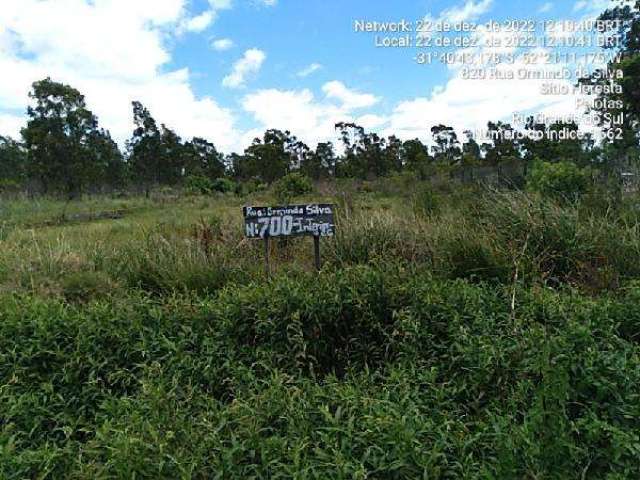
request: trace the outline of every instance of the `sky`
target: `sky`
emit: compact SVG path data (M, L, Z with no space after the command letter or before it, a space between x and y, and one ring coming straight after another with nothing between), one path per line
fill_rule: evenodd
M415 61L416 49L375 47L374 34L354 31L356 20L387 22L403 20L414 22L418 20L485 23L491 20L581 20L594 18L611 4L608 0L401 0L77 0L0 0L0 135L18 136L25 123L31 82L47 77L72 85L86 96L87 105L122 146L133 131L131 101L140 100L158 121L177 131L184 138L205 137L225 152L240 151L267 128L287 129L313 147L319 141L336 140L334 123L348 120L385 135L427 139L432 126L443 122L458 129L479 128L489 120L509 120L513 111L567 113L575 112L575 100L567 96L541 95L539 80L476 81L462 79L462 68L439 64L421 65ZM480 31L469 35L504 35L509 33ZM525 51L513 49L516 59Z

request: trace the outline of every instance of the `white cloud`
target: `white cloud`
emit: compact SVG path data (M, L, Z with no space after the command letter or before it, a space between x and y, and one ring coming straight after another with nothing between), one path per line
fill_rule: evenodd
M380 99L371 94L361 93L348 89L341 81L332 81L325 84L322 88L327 97L330 98L339 100L346 109L350 110L374 106Z
M261 68L266 58L266 54L262 51L256 48L245 51L243 57L234 63L232 72L223 79L222 85L229 88L238 88L244 86L248 76L257 73Z
M539 13L545 13L549 12L553 9L553 5L554 6L552 2L546 2L539 7L538 12Z
M439 22L452 24L464 22L470 22L476 20L485 13L489 11L493 3L493 0L468 0L463 4L451 7L442 11L438 17L434 17L430 12L423 17L424 23L423 27L417 31L418 37L426 38L433 35L433 31L426 29L427 25L433 25Z
M517 52L512 47L482 48L461 50L469 53L482 54L499 52L516 54L514 64L503 63L496 67L496 71L501 74L503 79L465 79L463 66L457 65L450 68L451 77L445 85L434 89L431 95L400 102L395 108L385 129L384 134L396 134L402 138L412 138L419 137L429 141L429 130L433 126L440 123L452 126L460 133L465 129L483 129L488 121L503 120L512 123L514 113L525 115L541 112L556 115L578 115L582 113L576 106L577 97L573 94L553 95L544 94L543 86L550 84L562 87L573 93L574 79L549 80L541 78L524 77L526 73L538 72L549 74L561 71L564 65L546 64L542 55L538 62L530 63L531 57L526 62L521 52ZM481 40L489 37L506 38L513 33L503 31L491 32L481 28L473 34ZM464 65L464 67L478 67L482 71L492 70L490 66L479 64ZM544 53L544 50L528 50L527 53ZM588 126L582 124L584 130L591 130ZM523 125L513 125L519 129Z
M211 25L211 24L215 18L215 11L211 10L204 12L197 16L193 17L185 22L184 27L187 31L192 32L201 32Z
M334 81L326 84L323 88L324 92L331 91L350 92L341 96L339 104L323 99L317 99L309 89L288 91L284 90L270 89L262 90L245 96L242 103L244 110L252 115L262 128L275 128L292 131L296 136L312 146L321 141L336 140L335 124L342 121L361 121L364 127L373 128L384 124L384 119L375 115L365 115L355 118L352 111L361 108L364 104L373 105L377 99L373 95L365 94L355 94L340 82ZM261 133L262 129L256 129L245 136L244 141L248 143ZM351 95L359 96L359 101L354 101Z
M308 76L316 72L321 69L322 69L322 65L318 63L312 63L303 69L298 72L297 71L297 76L303 78Z
M229 9L232 8L232 0L209 0L209 3L212 9L215 10Z
M361 126L367 130L376 130L382 127L388 123L389 119L385 117L373 114L367 114L356 118L355 123Z
M0 136L8 136L14 139L18 139L19 137L21 128L25 126L26 124L25 118L21 116L9 114L0 114Z
M441 19L453 23L476 20L490 9L493 3L493 0L480 0L476 1L472 0L468 0L462 5L457 6L444 10L441 15Z
M228 38L221 38L223 39L219 39L212 41L211 45L213 49L219 51L223 51L231 49L234 45L234 41Z
M183 19L177 31L179 35L184 32L198 33L207 29L216 19L219 11L232 8L232 0L209 0L209 9L196 16L190 18L186 17Z
M196 96L191 87L189 70L164 71L171 57L165 43L167 32L174 31L184 21L186 0L12 0L4 0L0 13L0 49L0 71L12 73L0 77L0 129L16 126L15 111L26 111L31 83L46 77L72 85L84 94L89 107L98 115L101 126L106 127L121 144L130 136L133 129L131 114L131 101L140 100L149 108L158 121L165 123L183 136L200 135L210 139L224 149L233 146L241 134L234 129L234 118L230 111L221 107L212 98Z
M610 4L609 0L578 0L573 7L573 12L580 12L588 9L595 8L604 10ZM593 2L594 3L598 4L592 7Z

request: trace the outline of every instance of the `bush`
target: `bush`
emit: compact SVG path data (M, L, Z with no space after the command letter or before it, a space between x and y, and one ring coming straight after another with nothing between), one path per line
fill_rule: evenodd
M236 184L235 193L241 196L250 195L254 193L258 193L267 190L268 186L264 183L254 179L240 183Z
M575 201L589 190L591 183L591 170L581 168L570 162L563 161L558 163L540 162L536 162L527 177L527 184L529 189L539 193L546 197L562 201Z
M192 175L185 178L185 186L186 190L189 194L196 195L207 195L211 193L214 189L214 185L212 181L208 178L204 176L198 175Z
M232 180L225 178L218 178L212 182L212 190L216 192L223 193L228 193L236 191L236 184Z
M276 182L274 186L274 193L277 200L286 203L290 198L310 193L313 191L313 184L309 178L299 173L295 172L283 177Z
M219 178L212 180L207 177L199 175L190 175L185 180L185 186L187 193L194 195L209 195L215 192L222 193L228 193L233 192L237 189L235 182L226 178Z

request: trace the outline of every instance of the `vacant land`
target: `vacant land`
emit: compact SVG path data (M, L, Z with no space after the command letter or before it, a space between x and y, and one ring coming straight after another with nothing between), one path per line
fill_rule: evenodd
M638 198L631 196L612 202L598 195L560 204L516 191L496 192L473 188L437 191L406 179L375 184L340 183L294 201L336 202L339 218L338 237L322 243L323 271L315 273L310 239L272 242L273 278L265 278L261 243L243 239L241 205L274 203L267 192L250 197L156 194L148 198L92 198L66 203L53 200L17 200L2 202L0 221L0 478L100 479L105 478L404 478L549 478L624 479L640 477L640 247Z

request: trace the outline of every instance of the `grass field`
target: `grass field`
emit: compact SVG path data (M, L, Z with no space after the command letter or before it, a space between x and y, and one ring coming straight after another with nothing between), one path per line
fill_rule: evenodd
M0 207L0 479L224 478L377 479L451 478L628 479L640 478L640 247L638 197L609 202L598 196L578 203L560 205L518 191L500 192L471 188L437 192L406 180L401 184L333 184L295 202L330 201L338 205L338 236L322 243L323 270L315 273L311 239L272 242L273 277L265 278L261 243L243 238L241 206L274 202L267 192L250 197L158 194L148 199L95 197L69 203L52 200L10 200Z

